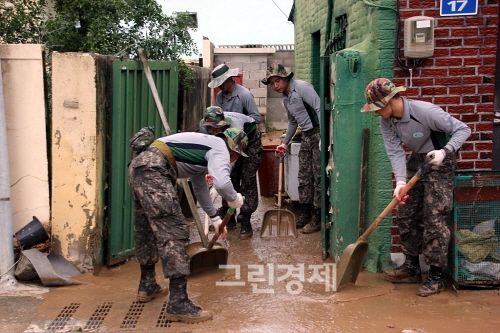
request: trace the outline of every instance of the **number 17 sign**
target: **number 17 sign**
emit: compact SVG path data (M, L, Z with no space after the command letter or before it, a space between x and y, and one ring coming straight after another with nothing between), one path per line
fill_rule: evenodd
M478 10L478 0L440 0L440 16L449 16L470 15L476 15Z

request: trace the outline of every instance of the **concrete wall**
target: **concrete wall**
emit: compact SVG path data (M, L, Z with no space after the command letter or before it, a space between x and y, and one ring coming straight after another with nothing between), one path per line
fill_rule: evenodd
M0 59L2 66L3 84L6 120L10 177L13 231L16 232L32 220L34 215L43 223L50 220L50 212L46 124L46 114L44 94L43 64L42 53L44 49L44 45L10 45L2 44L0 48Z
M267 89L267 107L266 120L271 126L278 130L286 130L288 125L288 118L283 103L283 95L274 91L270 86L265 86ZM267 66L269 66L273 63L281 63L288 72L295 72L295 51L278 51L267 59ZM265 77L265 71L263 77Z
M52 64L53 71L52 84L53 97L52 126L52 225L56 251L71 262L83 272L92 271L100 256L102 237L102 219L101 212L103 199L104 153L104 107L103 88L101 56L82 53L54 53Z
M261 83L261 79L265 78L267 67L274 62L280 62L289 70L293 71L295 54L294 45L282 44L284 45L223 45L216 48L207 38L204 42L204 66L212 65L212 69L220 64L225 63L231 68L238 68L242 74L242 83L253 95L261 116L261 121L260 128L262 132L277 130L283 130L287 128L288 120L286 115L286 111L283 105L281 94L277 94L269 87ZM212 92L212 104L214 102Z

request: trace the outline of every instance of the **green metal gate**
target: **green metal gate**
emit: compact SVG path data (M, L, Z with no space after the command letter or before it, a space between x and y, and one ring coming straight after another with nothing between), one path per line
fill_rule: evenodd
M140 61L129 61L113 60L113 104L109 127L110 138L109 143L109 192L107 208L106 252L105 259L107 265L112 265L124 260L134 254L133 203L127 179L127 166L133 157L128 141L133 134L145 126L154 126L156 137L164 137L165 133L144 72ZM177 129L178 78L178 64L174 61L150 61L149 65L171 130L175 133Z

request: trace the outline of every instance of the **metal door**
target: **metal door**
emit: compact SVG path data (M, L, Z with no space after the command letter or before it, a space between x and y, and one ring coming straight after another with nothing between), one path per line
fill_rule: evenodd
M107 238L105 246L106 252L106 265L112 265L124 260L134 254L133 209L133 203L127 177L127 166L133 157L128 142L131 136L143 127L148 126L154 126L156 138L166 135L140 61L127 61L115 60L113 64L113 102L112 111L109 121L109 143L108 182L109 186L107 200L107 228L104 234ZM174 61L150 61L149 65L171 130L175 133L177 129L178 78L178 64Z

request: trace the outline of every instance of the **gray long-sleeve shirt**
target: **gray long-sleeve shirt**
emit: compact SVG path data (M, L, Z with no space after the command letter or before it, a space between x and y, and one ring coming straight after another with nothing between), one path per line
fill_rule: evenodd
M221 91L217 94L216 98L215 105L221 107L224 111L241 113L249 116L255 119L256 123L260 123L260 114L257 106L255 102L254 97L248 89L242 86L236 83L230 97L227 97L226 94Z
M216 190L222 197L228 201L232 201L236 200L237 194L233 187L230 177L231 166L230 165L230 156L226 144L223 139L218 137L200 133L188 132L183 132L164 137L157 139L166 143L173 152L176 162L179 178L186 178L190 177L194 193L203 210L211 216L216 214L216 210L211 199L208 187L204 176L208 173L213 177L213 183Z
M289 143L295 133L298 126L300 125L302 131L307 131L319 126L320 126L320 99L313 86L309 83L305 81L292 79L289 83L290 90L288 94L283 93L283 103L286 110L289 122L286 135L283 141L286 145Z
M467 125L453 117L438 106L434 104L422 101L408 99L403 97L403 117L399 120L393 117L386 119L380 117L380 125L387 153L390 159L396 181L406 181L406 154L403 146L403 142L412 152L419 153L426 153L441 148L434 146L431 135L432 131L439 132L443 132L448 134L452 137L443 148L447 148L449 151L454 152L458 150L470 135L471 131Z

